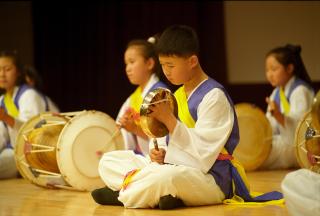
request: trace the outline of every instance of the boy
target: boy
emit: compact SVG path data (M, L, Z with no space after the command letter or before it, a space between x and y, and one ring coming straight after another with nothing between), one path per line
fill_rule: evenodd
M199 45L196 33L191 27L178 25L170 27L163 32L157 46L160 63L165 74L169 81L176 85L183 85L174 93L178 103L178 110L179 120L173 115L167 102L159 103L150 108L153 112L149 115L163 123L169 129L169 139L166 145L166 137L158 139L159 150L154 149L150 142L150 153L151 163L126 151L116 151L105 154L100 161L99 170L101 176L106 183L107 187L93 191L92 196L99 204L122 204L128 208L153 208L158 205L160 209L170 209L183 206L195 206L221 203L225 198L232 198L234 194L232 186L232 182L243 184L241 177L231 163L232 157L231 155L239 140L239 134L237 121L232 102L223 86L212 79L202 70L198 59ZM236 187L236 191L241 197L243 193ZM249 196L247 189L244 194Z

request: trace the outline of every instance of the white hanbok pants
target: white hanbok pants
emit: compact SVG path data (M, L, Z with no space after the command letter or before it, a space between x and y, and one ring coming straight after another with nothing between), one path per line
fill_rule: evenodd
M162 165L154 162L150 162L147 158L135 154L131 151L113 151L104 154L99 163L99 172L102 179L109 188L116 191L120 191L118 199L128 208L153 208L157 206L161 197L169 194L180 199L188 206L192 206L207 205L221 203L225 196L211 175L204 173L197 169L191 167L166 164ZM122 185L124 177L128 172L136 169L142 169L134 175L131 182L126 189L122 190Z
M272 145L270 153L268 157L263 163L260 167L259 169L282 169L295 168L299 167L295 154L295 147L294 143L289 143L286 139L279 135L274 135L273 138Z
M4 148L0 153L0 179L11 178L17 177L18 172L16 166L14 155L14 150L10 148Z
M313 216L320 215L320 174L314 172L306 169L300 169L298 170L287 174L282 182L281 186L284 196L287 208L291 216Z

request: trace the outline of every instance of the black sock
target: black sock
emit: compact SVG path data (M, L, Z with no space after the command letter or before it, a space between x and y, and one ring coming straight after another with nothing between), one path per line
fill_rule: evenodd
M162 196L160 199L159 204L159 208L163 210L167 210L181 207L185 206L182 200L178 198L174 197L170 195L165 195L167 196Z
M95 190L91 192L91 194L96 203L103 205L114 205L123 206L123 202L122 204L118 199L119 193L119 191L114 191L107 187L103 187L105 188L95 189Z

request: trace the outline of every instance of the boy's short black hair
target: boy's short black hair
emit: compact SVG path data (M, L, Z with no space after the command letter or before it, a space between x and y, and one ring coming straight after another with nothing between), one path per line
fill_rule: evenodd
M193 28L183 25L174 25L169 27L162 33L162 34L158 43L157 44L156 48L158 55L188 57L192 55L198 55L199 53L199 44L197 35Z

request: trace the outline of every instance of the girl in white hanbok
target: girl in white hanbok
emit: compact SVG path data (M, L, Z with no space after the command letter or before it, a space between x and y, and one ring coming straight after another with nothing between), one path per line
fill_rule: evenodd
M24 75L15 53L7 52L0 52L0 87L4 92L0 99L0 178L11 178L16 177L18 173L15 162L14 155L15 140L19 129L23 123L30 119L32 117L42 112L46 111L45 107L45 103L42 96L34 89L23 83L25 82Z
M275 88L270 96L265 99L268 104L266 115L271 125L273 133L271 151L268 157L261 167L263 169L280 169L298 167L297 160L294 151L294 140L296 127L306 112L309 111L312 105L314 94L311 81L300 55L301 46L287 45L282 47L278 47L272 50L267 54L266 61L266 76L271 85Z
M146 157L149 153L149 147L148 145L149 139L142 130L139 123L139 115L140 109L143 99L148 92L158 87L162 87L167 88L167 85L159 79L159 77L161 70L155 51L154 45L146 40L133 40L128 43L124 56L124 60L126 65L126 73L130 83L137 86L136 90L129 96L121 107L116 120L121 130L125 145L125 149L129 150L133 150L136 154L140 154Z

